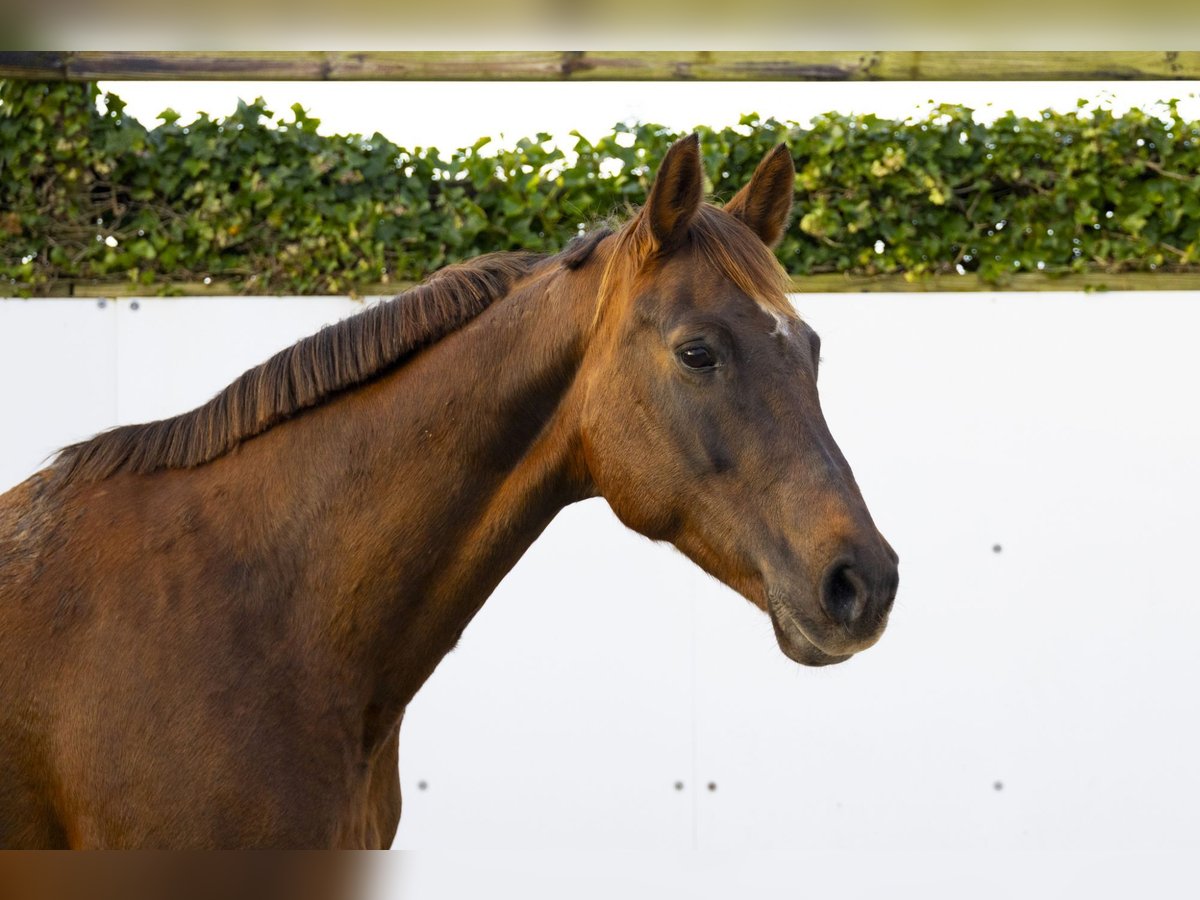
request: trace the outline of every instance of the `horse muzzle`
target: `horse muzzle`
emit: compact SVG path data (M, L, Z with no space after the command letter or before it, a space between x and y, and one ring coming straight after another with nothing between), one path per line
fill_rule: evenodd
M841 662L876 643L885 629L898 587L897 556L881 538L879 552L870 554L860 553L839 555L824 567L815 586L804 590L771 589L768 593L768 608L780 647L789 658L804 665L819 666Z

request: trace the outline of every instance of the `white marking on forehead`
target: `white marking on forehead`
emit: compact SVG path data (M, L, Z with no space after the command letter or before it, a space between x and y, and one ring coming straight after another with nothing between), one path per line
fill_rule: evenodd
M775 320L775 328L770 332L770 336L780 335L786 338L790 336L790 323L788 317L775 310L759 304L761 309L769 315Z

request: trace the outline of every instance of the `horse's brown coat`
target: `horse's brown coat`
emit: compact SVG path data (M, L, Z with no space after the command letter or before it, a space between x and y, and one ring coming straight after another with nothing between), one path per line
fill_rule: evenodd
M771 614L781 649L804 664L834 663L871 644L882 630L896 585L895 556L875 529L816 403L816 336L789 311L770 250L790 210L792 170L786 151L773 153L725 212L702 204L698 145L687 139L670 150L645 208L616 234L596 233L556 257L503 256L472 263L286 351L245 376L200 410L161 423L123 428L68 449L57 463L0 497L0 847L368 847L389 845L399 820L398 735L404 709L505 573L565 504L602 494L626 524L678 548Z

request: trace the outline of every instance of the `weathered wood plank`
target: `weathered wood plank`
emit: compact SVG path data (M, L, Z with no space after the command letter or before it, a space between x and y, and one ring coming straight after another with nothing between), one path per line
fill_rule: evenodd
M834 274L793 277L790 289L796 293L832 293L1011 292L1136 291L1200 291L1200 272L1179 272L1159 273L1141 272L1119 273L1083 272L1054 275L1029 273L1015 274L999 284L984 282L975 275L934 275L910 279L902 274L865 277ZM235 282L175 282L149 285L82 281L57 283L37 291L38 297L68 297L116 299L166 295L183 296L227 296L241 294L240 285ZM363 285L355 292L356 296L391 296L412 286L411 282ZM19 294L19 286L0 285L0 297L13 297Z
M593 80L670 81L679 80L747 81L950 80L1200 80L1200 51L519 51L284 51L154 52L132 51L0 51L0 77L79 81L102 80L498 80L502 81Z
M902 293L937 292L1063 292L1086 291L1200 291L1200 272L1128 272L1124 273L1081 272L1057 274L1029 273L1012 274L999 283L985 282L975 274L957 275L930 275L911 278L903 274L864 277L835 273L792 278L792 290L797 293L844 293L867 292Z
M1055 80L1103 81L1114 80L1170 80L1195 79L1200 73L1200 51L976 51L962 52L940 51L936 52L901 52L879 53L867 70L864 77L882 80L974 80L997 81Z

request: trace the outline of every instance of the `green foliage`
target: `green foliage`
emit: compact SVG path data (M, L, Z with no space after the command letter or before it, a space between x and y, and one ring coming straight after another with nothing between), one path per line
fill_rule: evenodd
M380 135L325 137L299 105L278 119L258 100L221 119L203 117L185 128L169 110L152 130L125 116L121 99L106 93L101 113L94 85L0 81L0 278L20 293L33 294L63 280L116 281L155 285L165 291L178 281L232 281L245 293L349 292L378 282L415 280L447 263L492 250L557 248L589 223L642 201L654 167L676 134L656 124L622 125L594 144L577 135L567 156L543 133L504 151L484 139L444 156L432 148L403 149ZM715 198L729 199L770 146L787 139L797 162L797 213L778 253L794 274L846 271L859 274L976 272L991 282L1020 271L1195 270L1200 261L1200 123L1183 121L1172 102L1163 118L1136 110L1119 117L1099 108L1025 118L1009 114L984 127L967 108L945 105L909 122L827 113L807 127L749 115L735 128L699 129Z

